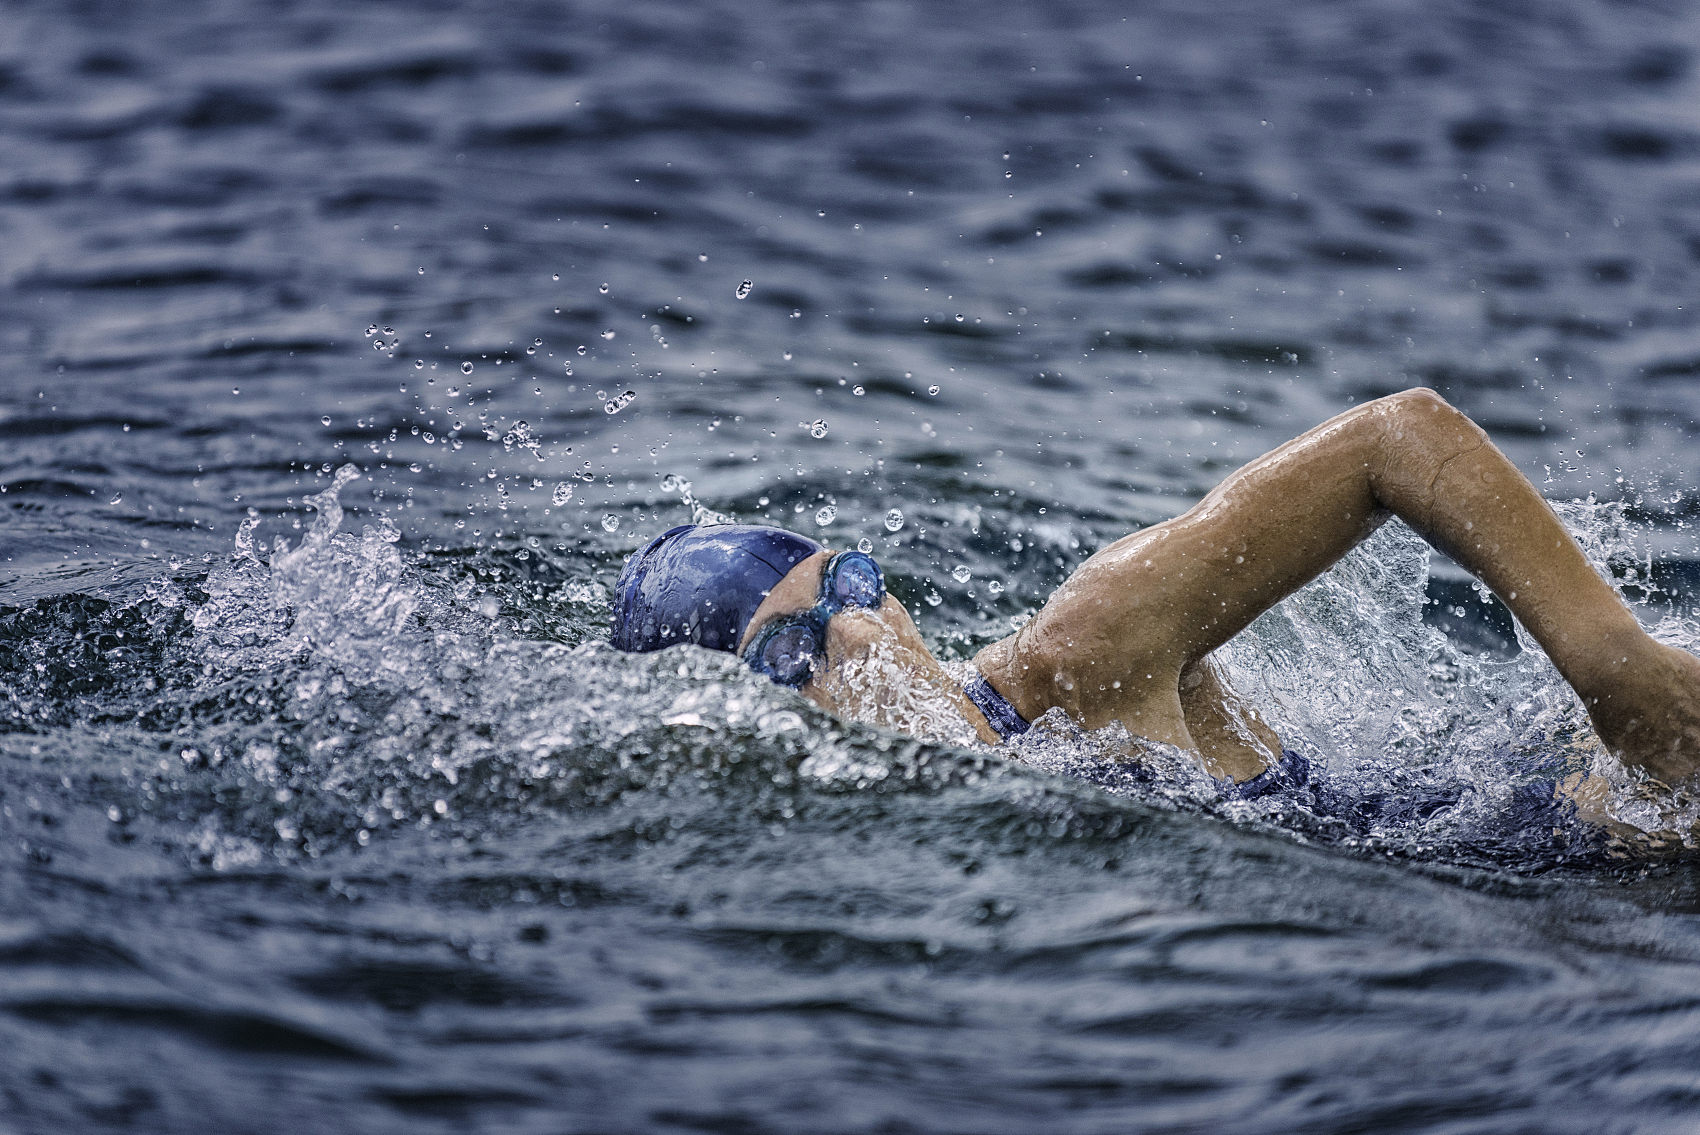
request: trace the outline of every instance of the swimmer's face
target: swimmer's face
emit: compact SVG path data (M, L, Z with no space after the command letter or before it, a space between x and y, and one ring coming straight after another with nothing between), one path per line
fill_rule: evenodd
M826 626L826 672L817 672L799 690L813 702L829 710L839 708L835 679L846 662L865 660L874 649L884 646L903 669L930 675L939 669L905 608L887 593L878 608L847 607L832 615ZM824 550L800 562L775 586L754 613L737 647L739 656L767 623L779 617L809 610L819 599L823 572L833 553Z

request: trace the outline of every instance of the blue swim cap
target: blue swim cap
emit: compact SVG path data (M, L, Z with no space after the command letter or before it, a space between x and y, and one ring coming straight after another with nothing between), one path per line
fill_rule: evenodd
M770 526L732 525L685 525L670 529L627 560L614 589L612 644L623 651L646 652L685 642L727 652L735 651L749 620L766 595L797 563L825 548L812 539Z

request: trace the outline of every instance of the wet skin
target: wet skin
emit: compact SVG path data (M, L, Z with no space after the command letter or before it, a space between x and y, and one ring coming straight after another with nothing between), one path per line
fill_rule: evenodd
M975 666L1029 721L1055 706L1088 729L1120 721L1135 735L1196 751L1211 774L1243 780L1264 769L1281 750L1277 735L1224 682L1209 655L1271 606L1323 572L1394 514L1481 579L1505 602L1581 698L1601 740L1619 759L1672 786L1700 787L1700 659L1654 641L1591 566L1540 494L1474 423L1430 390L1417 389L1383 398L1339 415L1238 470L1185 514L1118 540L1085 561L1024 628L977 654ZM829 622L827 670L801 691L829 711L840 708L832 676L846 659L863 657L883 637L913 680L950 684L901 605L888 596L881 610L842 612ZM744 643L770 618L814 605L827 553L803 561L776 586L752 617ZM998 740L977 710L957 693L965 715L989 743Z

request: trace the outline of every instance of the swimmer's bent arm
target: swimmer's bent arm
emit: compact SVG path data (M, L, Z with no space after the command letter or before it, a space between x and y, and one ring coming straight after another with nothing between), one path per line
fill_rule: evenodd
M1531 633L1582 699L1602 739L1614 752L1668 783L1693 782L1700 762L1700 659L1654 642L1585 558L1540 494L1474 423L1430 390L1416 389L1378 400L1339 415L1236 471L1186 514L1118 540L1086 561L1021 632L983 651L975 663L1026 717L1058 704L1089 728L1119 719L1145 737L1195 749L1181 704L1179 678L1264 611L1327 569L1394 514L1489 585Z

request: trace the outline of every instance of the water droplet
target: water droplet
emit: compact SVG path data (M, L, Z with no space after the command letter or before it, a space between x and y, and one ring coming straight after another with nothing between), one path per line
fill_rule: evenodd
M617 413L630 404L638 396L634 390L627 390L615 398L607 401L605 405L605 412L610 415Z
M1004 590L1004 585L1000 582L996 580L992 580L988 582L988 590L992 595L1001 594Z
M113 497L109 503L111 505L117 505L121 503L123 499L123 495L122 492L117 492Z
M495 597L487 595L480 598L478 605L480 613L487 619L495 619L500 613L500 603Z
M447 397L457 397L460 392L459 388L455 386L449 386L446 391Z
M581 356L585 355L587 351L587 347L584 345L579 345L576 350L577 350L577 354Z
M745 279L740 283L735 292L735 297L740 300L746 299L750 294L753 289L753 280Z
M867 554L872 552L874 547L873 542L869 539L865 537L858 541L857 547L858 551Z
M552 280L559 282L560 278L559 273L553 273L552 276Z
M812 438L819 439L824 438L828 432L828 427L825 419L817 419L811 422L800 422L798 427L808 429Z
M935 607L939 605L942 601L942 596L935 590L929 590L923 597L925 602L930 606Z
M599 390L594 393L597 400L605 400L607 397L607 393L603 390Z
M783 353L783 361L791 361L793 357L793 353L788 351Z
M609 284L603 283L598 286L599 294L607 295L609 291Z
M572 499L573 487L565 482L556 484L552 494L552 504L558 507L565 505Z
M964 321L964 315L959 313L955 315L955 321L960 323Z
M858 385L853 388L853 395L858 396L863 396L865 392L863 386Z
M951 574L952 578L959 583L967 583L971 577L971 571L966 565L960 565L952 569Z
M838 511L834 505L828 504L817 510L814 518L817 525L823 527L831 524L836 517Z
M544 342L542 338L535 338L533 345L535 347L541 347Z
M321 424L326 427L330 426L332 419L329 415L321 416Z
M902 529L905 523L904 515L900 509L892 508L886 514L883 522L886 529L892 532L896 532Z
M417 270L420 275L425 274L425 268L421 265Z
M423 369L425 365L424 359L416 359L415 364L414 363L416 369Z
M825 210L819 210L816 214L820 217L824 217L827 215Z
M601 333L601 337L606 340L613 340L616 336L616 332L611 329Z
M396 335L396 330L392 327L387 326L382 329L382 333L388 336L392 336Z
M601 527L606 531L611 533L617 530L620 524L619 518L612 514L605 514L601 521Z
M463 374L471 374L474 369L474 364L470 361L464 361L461 365L461 370Z
M935 396L939 393L940 389L939 385L931 385L928 389L929 396Z
M365 331L365 337L370 338L379 332L379 327L375 324L371 324Z

